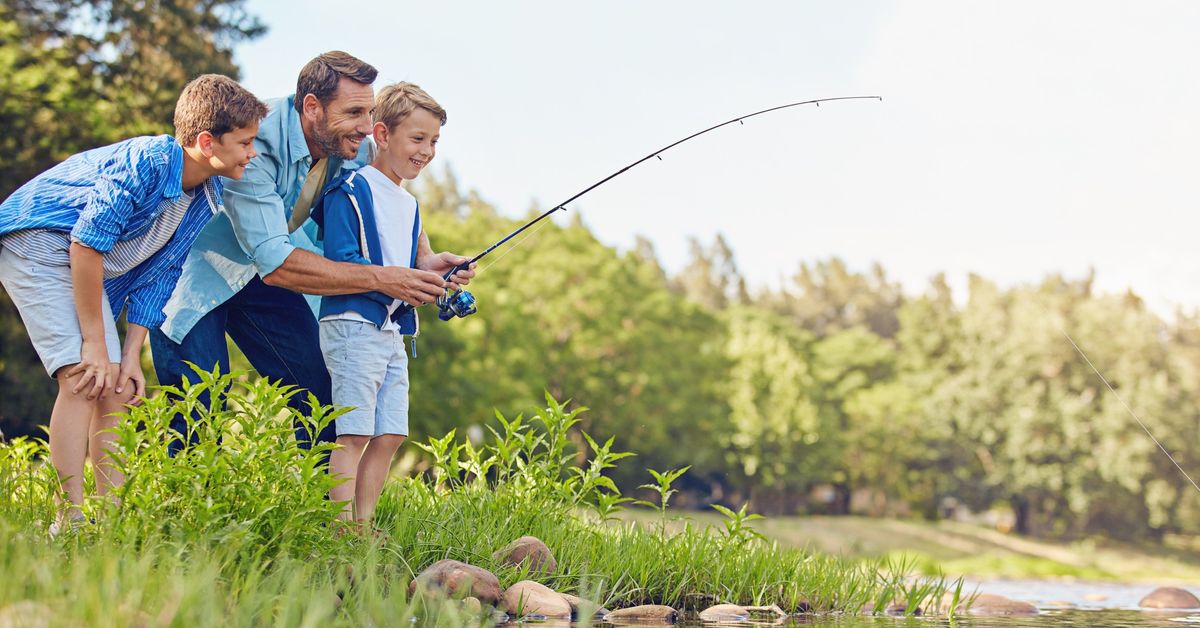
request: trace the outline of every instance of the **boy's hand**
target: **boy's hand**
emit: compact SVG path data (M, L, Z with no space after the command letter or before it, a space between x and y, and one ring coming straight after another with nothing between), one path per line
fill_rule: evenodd
M145 386L145 377L142 369L139 354L128 354L123 357L115 385L115 392L123 393L127 386L133 386L132 396L128 404L134 406L140 405L144 402Z
M104 341L90 342L85 339L82 344L81 361L67 372L68 378L83 374L72 389L72 394L78 394L86 389L91 381L91 386L86 395L87 399L94 400L103 395L110 386L110 373L107 349Z
M417 267L434 272L441 276L458 266L468 261L468 258L447 252L441 252L428 255L417 260ZM449 282L459 287L467 285L476 274L475 269L478 264L472 263L468 269L458 271L449 278Z

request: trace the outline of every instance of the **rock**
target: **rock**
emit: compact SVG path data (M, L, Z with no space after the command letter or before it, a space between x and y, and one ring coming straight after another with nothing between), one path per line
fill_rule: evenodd
M621 625L655 623L674 623L679 613L671 607L660 605L642 605L634 607L619 609L608 614L604 617L604 621L615 624Z
M410 596L419 590L428 591L439 591L448 597L455 598L471 596L477 598L483 603L494 605L501 599L501 588L497 577L487 570L458 561L446 559L432 564L419 574L410 585L409 590Z
M700 612L699 617L701 621L710 622L736 622L747 621L751 613L744 607L732 604L719 604L710 607Z
M29 600L23 600L0 608L0 628L46 628L55 623L53 611L44 604Z
M980 616L1036 615L1038 612L1036 606L1027 602L1014 600L998 595L981 593L973 596L965 595L960 597L955 613ZM945 593L937 608L937 613L948 614L953 597L953 593Z
M572 618L577 618L585 616L596 617L603 617L611 612L598 604L598 603L569 594L563 593L558 594L568 602L572 610Z
M482 602L477 598L472 596L468 596L461 601L463 611L472 616L477 617L482 614Z
M883 609L882 614L889 616L902 616L906 615L908 608L907 602L900 600L893 600ZM875 604L868 602L862 608L862 614L867 615L875 615ZM921 616L922 612L920 608L916 608L913 613L913 616Z
M1084 597L1085 600L1092 601L1106 601L1108 598L1108 596L1104 594L1086 594Z
M908 606L907 602L895 601L884 610L884 614L890 616L905 616L908 610ZM913 610L912 616L922 616L922 610L918 607Z
M1200 608L1200 599L1188 591L1180 588L1172 587L1160 587L1151 592L1139 602L1139 607L1153 609L1195 609Z
M496 552L493 557L504 565L519 566L525 562L531 572L548 574L556 572L557 563L548 547L540 540L532 536L523 536Z
M503 593L501 607L514 617L524 617L532 615L540 615L550 619L569 619L571 615L571 606L561 595L542 584L527 579L514 584Z

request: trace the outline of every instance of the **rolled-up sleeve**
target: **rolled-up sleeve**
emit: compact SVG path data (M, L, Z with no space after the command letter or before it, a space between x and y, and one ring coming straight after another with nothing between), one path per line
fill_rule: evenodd
M241 180L224 180L223 201L239 245L254 264L260 277L268 275L282 265L296 247L290 241L284 203L276 185L276 176L280 166L276 161L260 154L258 158L252 160Z
M113 248L137 205L145 201L147 195L156 191L158 187L158 173L163 171L169 155L148 152L135 155L124 153L99 172L96 179L91 182L91 189L87 201L71 231L71 239L104 254Z

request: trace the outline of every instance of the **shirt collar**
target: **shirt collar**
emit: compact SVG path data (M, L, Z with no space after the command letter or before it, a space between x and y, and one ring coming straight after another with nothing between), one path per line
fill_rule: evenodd
M180 197L182 192L183 160L184 156L182 148L174 138L165 135L161 136L167 140L168 160L168 169L169 175L166 180L166 184L163 193L163 197L172 199Z
M283 103L286 108L286 120L289 145L292 147L293 163L310 160L311 156L301 123L299 112L295 108L295 94L287 97Z

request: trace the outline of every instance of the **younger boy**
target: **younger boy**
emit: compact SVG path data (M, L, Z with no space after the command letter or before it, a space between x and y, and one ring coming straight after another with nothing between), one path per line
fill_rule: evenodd
M393 457L408 434L408 371L403 336L419 333L415 310L392 318L401 302L378 292L323 297L320 309L320 342L325 361L331 375L333 404L352 408L336 419L337 445L330 458L330 473L346 480L330 491L331 500L347 502L340 519L368 522L372 517ZM404 82L382 88L375 100L373 138L380 151L372 164L347 174L327 187L311 215L324 231L324 256L335 261L426 269L446 267L465 262L466 258L446 253L433 253L420 221L417 200L402 187L403 181L413 179L432 161L446 114L443 108L418 86ZM453 282L464 286L470 280L456 276Z
M255 153L253 143L266 106L229 77L210 74L195 79L184 88L176 104L174 120L176 136L137 137L74 155L25 184L0 205L0 280L12 300L49 375L57 380L59 389L50 420L49 454L70 503L51 526L52 537L65 523L82 521L84 461L90 449L98 493L103 495L124 480L109 461L108 449L119 413L145 391L139 353L149 329L158 327L164 319L162 309L177 282L185 255L200 230L220 208L221 188L217 175L238 179ZM119 347L115 319L124 309L129 323L123 350Z

